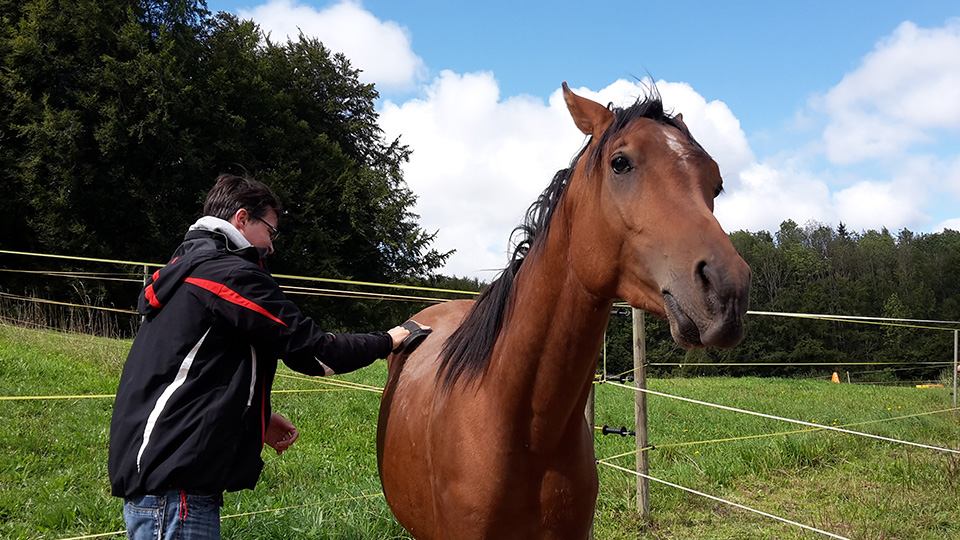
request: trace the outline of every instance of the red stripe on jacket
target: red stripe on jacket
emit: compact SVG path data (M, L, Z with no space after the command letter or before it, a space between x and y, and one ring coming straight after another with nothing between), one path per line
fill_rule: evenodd
M196 278L186 278L186 282L210 291L222 299L265 316L274 321L287 327L287 325L281 320L256 303L244 297L235 291L220 283L208 280Z
M159 309L164 305L157 299L153 286L153 282L145 287L145 296L152 307ZM158 268L152 275L152 279L154 283L159 279L159 275L162 268ZM169 264L174 264L179 257L175 257Z
M158 309L164 305L157 299L152 283L147 286L144 292L145 298L147 299L151 306Z

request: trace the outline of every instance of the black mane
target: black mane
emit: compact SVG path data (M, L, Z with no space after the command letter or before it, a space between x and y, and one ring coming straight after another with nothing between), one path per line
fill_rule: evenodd
M514 280L529 251L546 238L554 212L565 191L576 165L590 147L592 136L573 159L569 168L558 171L548 186L528 209L523 222L513 232L511 237L515 242L511 258L507 266L494 281L481 294L461 325L446 341L441 352L441 368L438 373L438 379L442 379L442 387L449 390L460 377L475 380L483 371L489 361L508 309ZM664 111L662 101L654 85L646 93L628 108L611 108L615 118L586 157L585 165L589 171L600 164L604 148L610 139L636 119L646 118L675 127L685 134L696 147L702 150L682 122Z

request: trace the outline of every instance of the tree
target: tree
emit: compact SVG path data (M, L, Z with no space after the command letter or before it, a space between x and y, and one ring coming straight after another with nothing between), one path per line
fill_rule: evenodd
M960 279L955 269L960 267L960 233L950 230L934 234L917 234L905 229L894 235L885 229L852 233L843 225L835 231L814 222L802 228L787 220L776 233L739 231L730 235L731 242L752 268L751 310L765 311L930 319L957 321L960 315ZM746 338L737 348L727 351L701 351L693 354L683 352L673 344L661 320L647 318L648 355L653 363L668 362L764 362L782 365L759 368L732 366L722 368L724 374L792 375L812 373L812 368L790 365L808 362L867 362L886 361L904 363L890 377L934 379L942 367L910 363L940 361L952 357L952 332L749 315L745 320ZM651 374L684 374L681 369L652 367ZM622 324L612 323L607 335L621 331ZM615 335L610 342L619 343L624 337ZM834 368L822 368L829 374ZM858 368L850 368L855 377Z
M430 248L434 238L420 227L410 209L417 199L403 180L400 166L410 156L408 147L382 138L373 104L378 94L373 86L360 83L349 61L306 36L280 44L269 41L256 25L228 14L210 15L203 1L107 0L69 2L0 0L0 175L0 223L15 233L0 238L1 248L160 262L175 248L187 226L199 216L204 195L220 172L246 172L273 187L286 206L277 258L271 262L274 272L389 282L430 276L449 256ZM338 326L378 319L377 310L348 308L326 322Z

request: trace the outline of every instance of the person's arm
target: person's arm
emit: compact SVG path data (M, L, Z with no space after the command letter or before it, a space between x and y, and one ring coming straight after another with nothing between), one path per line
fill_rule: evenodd
M375 360L387 357L410 333L407 329L396 327L387 332L333 334L322 331L311 318L304 316L297 306L285 296L269 273L248 267L234 267L222 284L230 291L220 295L215 304L217 315L234 327L257 348L283 360L291 369L309 375L328 375L353 371L372 364Z

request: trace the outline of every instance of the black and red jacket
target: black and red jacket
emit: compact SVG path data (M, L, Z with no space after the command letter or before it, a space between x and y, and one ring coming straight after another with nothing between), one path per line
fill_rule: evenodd
M192 227L168 264L153 274L140 295L138 309L145 317L126 361L118 388L111 424L108 468L113 495L127 497L159 493L171 488L210 494L254 488L264 463L260 458L266 426L271 416L270 393L279 357L292 369L311 376L350 372L389 355L393 342L388 334L327 334L288 300L263 266L259 250L249 244L229 222L207 216Z

